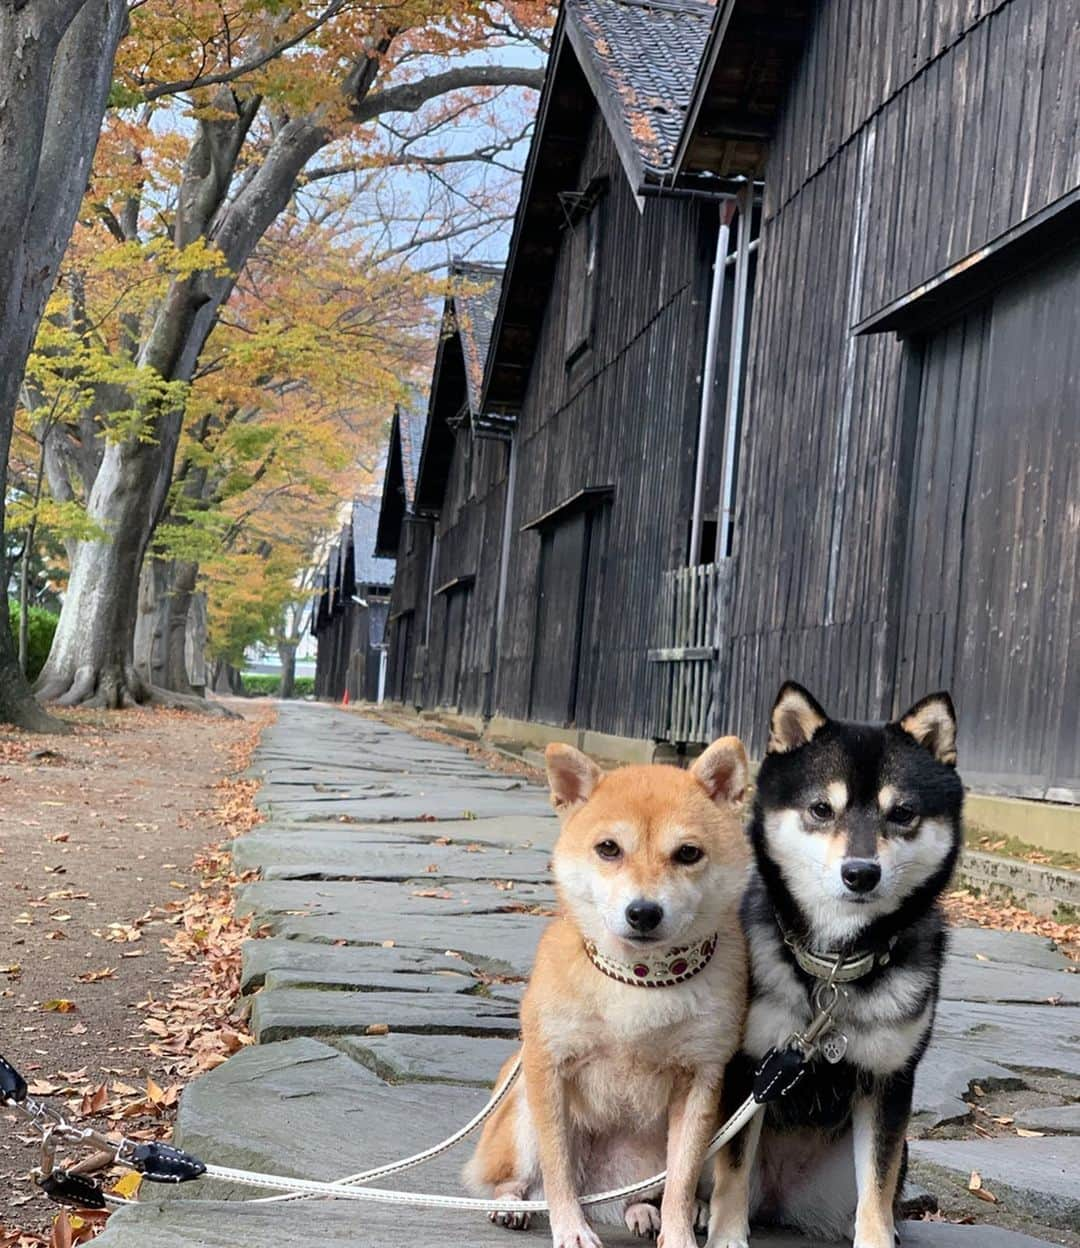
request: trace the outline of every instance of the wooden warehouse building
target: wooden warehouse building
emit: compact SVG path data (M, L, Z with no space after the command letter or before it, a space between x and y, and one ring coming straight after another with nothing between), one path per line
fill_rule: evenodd
M695 511L706 547L715 543L718 492L711 472L696 506L694 487L711 274L727 184L710 177L691 194L663 194L713 12L704 2L657 5L588 0L562 8L502 289L488 276L484 307L458 314L462 298L448 300L413 508L413 523L433 523L431 542L413 540L416 569L430 557L427 596L416 573L406 589L398 528L388 525L385 553L397 552L399 573L390 619L410 621L391 634L391 666L396 674L411 645L415 659L393 691L403 699L410 688L416 705L494 719L496 730L513 736L525 720L625 738L655 737L664 675L648 657L657 642L657 614L666 572L686 565ZM388 478L383 513L396 517L399 482ZM719 429L705 448L706 458L719 460ZM723 348L714 371L714 391L728 354ZM486 275L461 272L476 285Z
M379 558L374 554L380 502L378 493L368 492L353 500L349 519L342 528L339 541L332 546L322 578L319 596L312 608L312 631L317 639L315 696L341 702L347 693L350 700L378 701L381 684L385 679L385 631L394 572L393 559Z
M443 707L474 716L489 713L501 539L509 455L506 422L481 418L480 397L493 319L499 296L501 268L455 260L448 275L449 285L426 412L405 412L393 428L379 531L379 552L395 556L399 570L390 609L391 697L418 707Z
M883 719L929 690L951 687L959 710L965 779L980 789L1068 802L1080 800L1080 538L1080 43L1075 12L1050 0L721 0L714 6L687 1L563 0L500 295L480 400L469 399L468 428L496 431L503 467L464 483L464 454L439 482L434 394L412 515L432 527L429 595L410 599L414 618L432 602L410 678L413 704L484 716L494 733L527 736L529 724L610 754L631 754L631 741L694 748L721 731L738 731L759 754L770 700L783 677L801 679L835 714Z
M422 706L422 680L424 664L418 661L417 648L424 645L429 587L430 556L433 536L433 520L416 511L416 485L427 417L427 404L414 395L410 402L396 406L391 428L375 548L377 555L395 560L395 577L389 607L386 637L389 650L387 698L407 705Z

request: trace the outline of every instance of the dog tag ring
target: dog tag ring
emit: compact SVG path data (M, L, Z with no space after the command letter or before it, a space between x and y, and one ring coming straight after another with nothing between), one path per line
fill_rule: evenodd
M827 1035L821 1043L821 1052L827 1062L834 1065L843 1060L848 1048L848 1038L844 1033L834 1030Z

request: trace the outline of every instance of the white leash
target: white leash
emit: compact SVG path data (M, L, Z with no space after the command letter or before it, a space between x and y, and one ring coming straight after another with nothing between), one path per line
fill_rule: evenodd
M505 1098L521 1072L521 1058L518 1056L502 1085L498 1087L486 1105L464 1126L441 1142L407 1158L348 1176L336 1181L332 1186L348 1186L372 1182L418 1166L440 1155L454 1146L483 1124ZM249 1203L267 1204L298 1199L299 1195L287 1194L253 1200Z
M118 1145L91 1128L75 1128L55 1111L28 1097L26 1081L0 1057L0 1107L17 1112L42 1132L43 1161L36 1180L52 1198L62 1203L99 1207L134 1203L105 1193L74 1170L57 1169L54 1162L58 1142L88 1142L104 1149L104 1164L120 1163L156 1182L182 1183L204 1176L240 1186L279 1191L282 1195L242 1202L258 1204L315 1198L325 1198L479 1212L548 1212L548 1202L462 1197L362 1186L415 1167L447 1151L478 1128L502 1102L522 1070L519 1056L505 1079L486 1104L467 1124L439 1143L409 1157L363 1171L331 1183L208 1164L167 1144L123 1141ZM813 992L815 1016L804 1032L793 1034L784 1047L770 1050L755 1074L753 1092L711 1138L704 1159L713 1156L745 1127L767 1102L785 1095L802 1077L822 1038L833 1030L832 1014L840 993L831 976ZM666 1171L634 1183L579 1198L584 1207L641 1197L664 1186Z
M252 1199L242 1203L265 1204L316 1198L323 1198L491 1213L506 1211L548 1213L548 1202L462 1197L370 1187L365 1184L414 1168L444 1153L481 1126L501 1104L521 1072L520 1054L490 1100L468 1123L441 1142L407 1158L362 1171L333 1182L305 1180L209 1164L205 1166L205 1176L240 1186L276 1190L282 1195ZM710 1139L703 1160L710 1158L735 1137L769 1101L784 1095L800 1078L823 1037L833 1029L832 1013L841 992L834 982L843 968L843 959L836 958L828 976L812 995L816 1015L803 1033L791 1036L785 1049L771 1050L755 1075L755 1090ZM581 1205L586 1207L644 1196L664 1186L667 1170L641 1181L579 1198Z
M547 1202L542 1200L523 1201L460 1197L359 1186L370 1175L392 1173L414 1166L446 1150L480 1124L493 1110L513 1081L516 1069L496 1095L473 1121L447 1140L414 1157L336 1182L304 1180L207 1164L205 1176L243 1186L275 1189L287 1194L270 1200L313 1198L328 1198L476 1212L548 1212ZM650 1193L663 1186L667 1176L665 1171L633 1184L581 1197L579 1202L584 1206L620 1201ZM751 1095L711 1139L705 1157L710 1157L731 1140L764 1106ZM245 1203L268 1203L265 1199Z

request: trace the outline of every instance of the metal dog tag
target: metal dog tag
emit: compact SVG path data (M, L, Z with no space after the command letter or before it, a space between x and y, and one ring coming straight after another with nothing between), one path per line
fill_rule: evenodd
M821 1043L821 1052L827 1062L831 1064L837 1064L844 1058L848 1045L848 1037L840 1031L832 1031Z

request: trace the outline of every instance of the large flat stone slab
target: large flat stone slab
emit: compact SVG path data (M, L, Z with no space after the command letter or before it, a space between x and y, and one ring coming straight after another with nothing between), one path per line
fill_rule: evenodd
M331 819L345 819L371 823L429 820L481 820L518 815L543 815L551 808L547 798L535 790L505 793L470 789L452 792L434 790L423 792L418 791L366 797L359 796L343 797L312 794L300 789L300 795L271 796L260 792L256 799L257 806L278 816L300 821L325 821Z
M304 842L311 848L320 843L322 837L339 833L346 845L352 837L365 843L386 845L406 842L429 843L446 836L459 846L475 843L514 849L534 847L549 853L557 837L559 824L552 811L541 815L510 815L483 821L465 819L380 822L344 821L330 817L323 822L308 820L293 822L286 818L277 819L272 816L236 842L237 846L250 839L257 843L264 837L280 838L280 844Z
M417 1152L445 1138L473 1116L488 1098L484 1089L413 1083L391 1086L352 1058L310 1037L245 1049L189 1087L182 1097L176 1130L176 1141L205 1160L223 1165L309 1178L339 1177ZM438 1158L413 1175L403 1176L399 1185L431 1190L458 1191L460 1169L469 1155L466 1147ZM216 1194L201 1183L191 1196ZM230 1194L260 1195L248 1189Z
M966 1189L971 1172L977 1171L987 1187L1013 1211L1025 1212L1045 1223L1080 1232L1080 1138L1058 1136L1039 1139L1009 1138L981 1140L918 1141L911 1144L912 1156L955 1174L959 1185Z
M967 1119L971 1111L966 1099L974 1084L986 1090L1023 1087L1023 1079L988 1057L969 1052L966 1047L941 1041L935 1036L917 1069L913 1101L913 1112L919 1126L928 1128Z
M322 991L351 992L372 992L387 991L411 993L469 993L477 990L478 982L460 962L457 970L440 974L403 974L392 972L361 972L343 973L339 971L270 971L264 980L266 990L298 988Z
M955 955L1025 966L1044 970L1061 970L1073 965L1047 938L1023 933L973 927L950 929L949 952Z
M371 1026L388 1026L391 1031L430 1034L449 1033L516 1037L520 1031L516 1003L491 998L445 993L431 994L394 991L350 992L297 988L265 989L254 998L251 1020L252 1032L261 1045L300 1036L333 1036L365 1033Z
M1055 1106L1033 1107L1016 1113L1015 1122L1018 1127L1056 1134L1071 1134L1080 1135L1080 1103Z
M946 960L943 972L941 994L944 999L974 1002L1080 1005L1080 976L1063 970L1041 969L1021 964L993 961L980 961L970 957L950 956Z
M1052 1072L1080 1076L1080 1008L1067 1006L1031 1005L1001 1005L942 1001L938 1009L934 1031L934 1039L964 1050L973 1057L994 1061L1015 1071Z
M529 906L552 910L556 902L554 890L546 885L519 882L509 891L488 880L443 883L432 877L422 874L403 884L375 881L259 881L237 889L236 912L243 916L252 915L256 928L272 921L279 916L320 917L351 917L359 913L368 916L404 916L421 926L431 917L501 914L510 906Z
M416 1210L371 1204L359 1206L319 1202L263 1206L177 1200L158 1204L146 1203L120 1210L111 1217L104 1233L94 1242L102 1248L294 1248L423 1248L436 1244L451 1248L550 1248L551 1238L545 1222L539 1219L532 1230L509 1237L509 1232L491 1225L483 1215L431 1210ZM987 1226L962 1226L939 1223L904 1223L900 1229L903 1248L1038 1248L1048 1242ZM754 1233L751 1248L831 1248L820 1242L785 1233ZM612 1227L600 1228L605 1248L641 1248L642 1241Z
M317 838L289 833L257 833L238 839L232 851L237 870L260 870L264 879L321 879L402 881L428 875L440 880L511 880L517 882L544 882L550 878L550 854L542 850L498 846L467 840L460 844L373 839L370 832L362 840L351 836L346 829L322 831Z
M432 914L424 921L418 922L410 915L384 913L363 915L314 917L281 915L268 923L274 935L287 939L361 946L381 945L389 939L399 946L460 953L470 964L498 974L527 975L532 965L539 936L548 919L535 915L512 913L458 917Z
M273 971L299 979L309 974L341 977L341 982L349 983L353 977L374 983L386 979L399 983L403 990L409 988L411 976L421 979L442 974L458 975L469 972L468 964L461 959L423 949L374 946L355 948L270 938L245 942L242 952L242 989L247 991L261 986Z
M490 1088L494 1086L501 1066L520 1049L516 1040L442 1035L391 1034L383 1036L341 1038L335 1045L388 1082L445 1082Z

